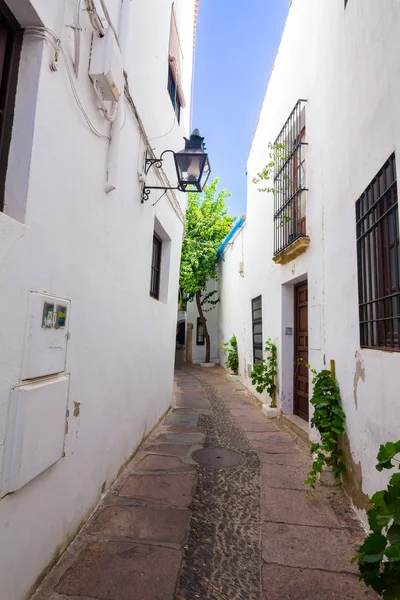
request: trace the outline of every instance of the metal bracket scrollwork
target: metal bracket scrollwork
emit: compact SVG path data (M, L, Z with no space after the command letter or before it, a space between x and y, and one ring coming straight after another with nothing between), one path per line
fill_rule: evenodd
M146 153L145 164L145 176L147 176L151 168L155 167L159 169L162 168L163 162L163 155L169 152L173 154L175 153L171 150L166 150L162 152L159 158L148 158ZM175 188L171 187L149 186L144 183L143 185L141 201L142 204L149 199L150 195L152 189L162 190L177 189L184 192L179 186Z

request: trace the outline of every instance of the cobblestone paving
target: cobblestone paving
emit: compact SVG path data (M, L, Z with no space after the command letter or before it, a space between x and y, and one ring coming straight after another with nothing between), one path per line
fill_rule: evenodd
M211 403L212 416L201 416L198 425L206 431L205 447L215 446L222 447L242 453L245 457L244 462L237 467L228 469L198 468L198 483L195 496L191 506L192 514L191 525L178 590L178 597L190 600L199 598L203 600L259 600L261 595L261 505L260 462L257 454L252 448L242 430L231 415L224 401L211 386L203 382L203 386Z

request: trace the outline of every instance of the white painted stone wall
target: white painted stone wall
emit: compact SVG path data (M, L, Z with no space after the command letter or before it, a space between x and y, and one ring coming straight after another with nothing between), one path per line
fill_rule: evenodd
M375 470L376 455L380 444L400 437L400 410L398 391L400 384L400 357L398 353L375 350L361 350L359 338L355 217L355 202L395 149L399 168L400 144L400 83L397 76L400 66L400 4L395 0L348 0L346 10L343 2L322 2L318 0L293 0L280 47L271 76L248 160L247 223L225 254L225 262L221 264L221 301L219 321L221 339L227 340L233 332L238 336L241 380L251 388L245 367L252 362L251 299L263 294L263 338L272 337L279 350L279 406L287 413L293 412L293 338L284 335L285 327L293 327L293 285L309 277L309 361L319 371L334 358L342 396L353 460L361 468L363 492L369 496L386 484L388 475ZM306 99L307 154L306 158L307 200L307 232L312 242L306 253L284 266L273 263L273 197L257 191L252 179L269 159L268 142L274 141L299 98ZM244 260L244 278L238 273L238 263Z
M0 471L1 467L11 387L19 383L29 291L37 291L71 299L71 310L66 372L70 374L68 432L65 438L65 457L19 490L0 500L0 597L5 600L22 600L39 575L98 502L102 491L110 486L119 469L171 404L179 267L185 197L178 192L178 209L169 194L154 206L161 193L153 191L147 204L140 203L141 187L137 173L143 170L145 144L137 121L127 103L123 101L123 128L121 132L117 189L109 194L105 193L108 140L97 137L89 129L75 102L62 59L57 73L48 69L55 52L46 41L24 38L6 189L6 209L0 216L0 287L1 291L0 384ZM167 88L171 0L148 0L131 3L125 66L133 99L156 156L166 149L180 150L184 146L183 137L189 133L190 109L183 110L181 125L177 125ZM72 67L73 31L67 26L74 22L76 0L6 0L23 25L42 25L54 30L61 39L68 63ZM82 11L80 73L73 81L86 112L97 129L108 136L110 126L102 116L87 73L92 32L86 12ZM194 16L194 0L175 0L184 55L184 87L188 108L190 103ZM149 297L153 228L164 236L161 293L160 302ZM114 26L118 27L120 0L106 0ZM164 167L173 185L177 181L172 162ZM45 413L41 417L48 427L52 425Z

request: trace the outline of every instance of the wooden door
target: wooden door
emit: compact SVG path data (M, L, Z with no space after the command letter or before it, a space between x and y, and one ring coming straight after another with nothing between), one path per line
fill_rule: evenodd
M308 421L309 419L309 373L306 365L308 362L308 283L303 283L295 287L294 293L295 315L294 356L295 364L294 389L294 410L295 414ZM300 358L301 360L300 364L297 364Z

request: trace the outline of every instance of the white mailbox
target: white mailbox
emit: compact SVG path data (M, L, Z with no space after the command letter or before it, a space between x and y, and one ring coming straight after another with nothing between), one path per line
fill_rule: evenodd
M70 306L70 301L62 298L31 292L29 299L28 314L21 374L21 379L24 380L42 377L63 372L65 368Z
M19 489L48 468L62 457L64 444L69 383L69 375L60 376L18 386L11 390L5 445L4 465L2 471L1 496Z

